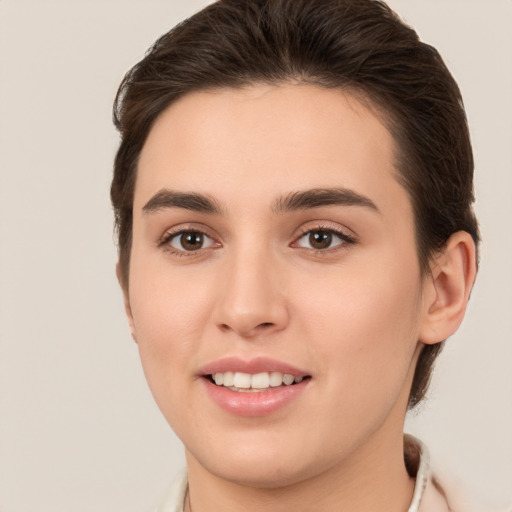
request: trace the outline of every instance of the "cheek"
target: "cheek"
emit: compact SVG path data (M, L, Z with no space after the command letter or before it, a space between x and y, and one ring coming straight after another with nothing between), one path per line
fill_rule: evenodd
M171 395L182 396L186 391L186 385L192 377L198 351L198 340L202 339L202 333L209 318L211 295L206 286L199 286L189 279L174 276L167 271L160 273L156 267L148 263L137 267L137 258L134 258L130 279L130 301L134 322L135 333L142 364L148 383L157 402L164 409ZM176 389L174 394L168 392Z
M173 286L168 288L163 284L159 284L158 287L152 287L149 294L134 287L131 301L135 330L141 342L147 341L162 351L168 349L172 351L179 347L171 347L177 339L182 340L181 344L185 350L193 333L200 330L207 316L205 310L209 301L202 290L190 294L178 290Z
M356 267L351 267L350 272L340 271L337 276L325 282L323 287L310 287L311 292L303 296L300 315L301 327L306 339L316 340L311 349L311 358L318 361L320 374L332 379L332 385L349 391L354 400L359 402L367 397L396 397L406 379L417 343L421 310L421 284L418 271L415 267L407 268L407 263L382 265L373 263L371 272L365 265L359 273ZM324 355L320 358L315 357L315 353Z
M154 345L155 350L163 351L186 350L191 331L200 330L207 315L207 308L210 300L201 278L189 268L185 267L174 268L162 254L141 244L134 243L130 269L130 301L134 322L134 326L140 342ZM180 346L173 346L176 339L181 340Z

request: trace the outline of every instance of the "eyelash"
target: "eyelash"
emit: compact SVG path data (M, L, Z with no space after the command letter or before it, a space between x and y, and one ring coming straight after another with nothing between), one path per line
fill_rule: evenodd
M312 252L316 255L325 256L339 250L345 249L349 246L355 244L357 241L354 236L349 235L340 229L337 229L330 226L320 225L312 228L310 227L304 228L300 234L291 245L292 247L308 235L310 236L314 233L323 233L328 235L332 235L340 239L340 243L336 244L335 246L321 249L314 248L298 247Z
M290 247L296 247L307 251L312 252L316 255L326 255L354 244L357 242L356 238L339 229L322 225L311 228L304 228L301 232L290 245ZM174 255L180 257L188 257L197 255L201 251L212 248L219 247L220 243L216 241L203 230L198 228L187 228L167 233L159 243L159 246ZM186 251L188 250L174 248L170 243L175 239L186 234L194 234L206 237L213 241L210 247L202 247L196 250ZM334 246L320 249L297 246L298 242L308 235L314 234L312 233L322 233L334 236L340 239L340 243Z
M221 245L217 242L203 230L198 228L183 228L176 231L166 233L163 239L160 241L159 246L168 252L175 256L182 257L188 257L193 256L197 254L201 251L210 248L208 247L202 247L196 250L186 251L188 250L174 248L171 244L172 240L187 234L191 234L200 235L209 239L213 241L212 246Z

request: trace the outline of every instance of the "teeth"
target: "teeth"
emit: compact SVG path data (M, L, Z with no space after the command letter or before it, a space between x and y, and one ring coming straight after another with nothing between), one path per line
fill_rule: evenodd
M236 372L234 375L234 379L233 386L238 388L247 389L251 388L251 375L246 373Z
M283 374L279 372L273 372L270 374L270 378L269 380L270 386L274 387L281 386L283 382Z
M294 381L294 376L289 374L284 374L283 377L283 383L287 385L291 385Z
M234 372L226 372L222 374L223 376L223 385L226 386L233 386L234 384Z
M270 377L268 373L264 372L265 373L261 373L253 375L252 374L251 381L251 388L262 389L268 388L270 383Z
M270 387L278 387L284 385L288 386L294 383L298 383L304 380L302 376L294 376L290 374L284 374L280 372L264 372L252 375L247 373L239 372L231 372L221 372L213 374L212 377L216 385L230 388L234 390L264 390Z

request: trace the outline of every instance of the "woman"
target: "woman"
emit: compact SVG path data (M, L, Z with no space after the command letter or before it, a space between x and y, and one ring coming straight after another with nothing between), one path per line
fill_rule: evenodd
M126 75L116 99L115 122L123 137L116 158L112 194L119 237L118 277L124 293L126 312L150 387L162 412L185 446L188 472L178 479L159 511L273 510L438 511L457 509L452 499L429 472L427 448L402 432L406 411L424 398L435 359L444 341L460 326L476 274L478 229L473 212L472 153L459 89L438 54L380 2L347 0L229 0L214 3L158 40L143 60Z

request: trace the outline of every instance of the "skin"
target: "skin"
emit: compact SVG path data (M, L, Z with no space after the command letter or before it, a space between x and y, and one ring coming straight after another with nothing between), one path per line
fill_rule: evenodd
M348 93L305 85L282 84L192 93L173 104L156 120L140 156L135 192L129 290L125 287L126 310L150 388L162 412L185 445L193 512L224 510L272 511L407 510L414 486L405 469L402 448L403 424L415 365L422 343L435 343L449 336L460 324L474 276L474 248L468 234L455 233L426 276L420 273L415 242L413 215L409 196L396 179L394 139L376 115ZM226 356L275 358L305 370L312 376L302 394L272 414L247 418L228 413L210 400L199 372L203 365ZM334 204L276 212L276 202L292 193L325 188L347 189L371 201L375 208L362 204ZM163 189L208 195L219 209L216 213L173 207L143 209ZM205 232L204 246L189 252L180 243L179 231ZM310 244L309 233L339 231L328 248L316 249Z

